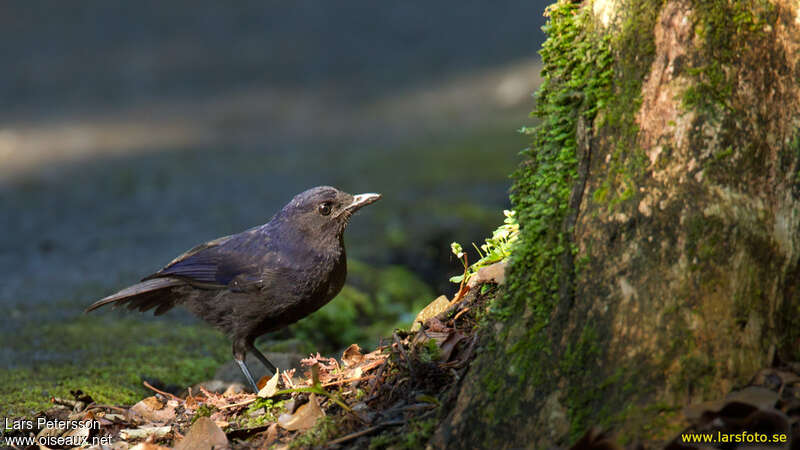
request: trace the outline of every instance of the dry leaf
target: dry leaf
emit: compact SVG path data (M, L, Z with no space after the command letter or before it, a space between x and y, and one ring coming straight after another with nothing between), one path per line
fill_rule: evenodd
M262 448L268 446L278 439L279 434L278 425L277 423L272 423L267 430L265 439L262 444Z
M228 440L225 434L217 424L208 417L202 417L197 419L183 439L175 445L174 450L208 450L224 448L229 446Z
M342 359L343 363L347 366L352 366L357 364L361 362L364 358L360 348L357 344L352 344L343 352Z
M142 400L129 409L132 412L147 422L165 423L175 418L177 402L170 403L164 402L155 396L151 396Z
M77 428L71 429L62 435L62 437L73 437L72 442L76 442L87 441L90 435L91 429L89 428L82 428L81 427Z
M441 355L441 361L446 362L450 361L453 351L459 342L465 339L466 337L465 335L459 332L451 333L440 345Z
M294 414L282 414L278 419L278 424L283 428L289 431L299 430L303 431L313 427L317 420L325 415L324 411L320 407L314 394L311 394L308 402L297 409Z
M278 370L267 382L264 387L260 389L257 395L262 398L268 398L273 396L278 390L278 382L280 378L280 370Z

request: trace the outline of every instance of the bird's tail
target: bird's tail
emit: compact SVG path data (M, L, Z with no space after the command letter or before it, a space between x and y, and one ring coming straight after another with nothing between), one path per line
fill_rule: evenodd
M104 298L94 303L87 308L84 312L89 312L105 305L112 303L116 306L122 305L131 310L137 309L142 312L156 307L154 314L159 315L164 313L175 306L174 296L171 292L173 288L186 284L182 281L174 278L154 278L136 284Z

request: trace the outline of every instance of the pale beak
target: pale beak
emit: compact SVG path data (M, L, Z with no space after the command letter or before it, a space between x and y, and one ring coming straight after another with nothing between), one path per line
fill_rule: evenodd
M364 206L371 204L383 197L379 194L375 193L365 193L363 194L359 194L354 196L352 203L345 207L345 211L346 210L352 213Z

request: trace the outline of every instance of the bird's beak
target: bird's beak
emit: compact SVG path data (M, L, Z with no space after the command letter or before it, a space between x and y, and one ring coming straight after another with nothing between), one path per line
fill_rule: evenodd
M352 213L364 206L373 203L383 197L379 194L375 193L365 193L363 194L359 194L354 196L352 203L345 207L345 211L346 210Z

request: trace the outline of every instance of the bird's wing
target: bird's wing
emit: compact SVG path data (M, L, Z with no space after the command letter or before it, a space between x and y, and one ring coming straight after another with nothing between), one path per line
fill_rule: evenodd
M264 246L253 243L258 238L251 230L247 232L216 239L195 247L176 258L159 271L143 279L143 281L158 278L170 277L179 278L199 287L208 288L226 288L235 280L235 286L237 290L246 290L249 286L257 283L262 278L257 264L261 259L260 250Z

